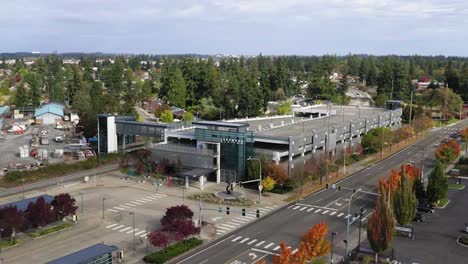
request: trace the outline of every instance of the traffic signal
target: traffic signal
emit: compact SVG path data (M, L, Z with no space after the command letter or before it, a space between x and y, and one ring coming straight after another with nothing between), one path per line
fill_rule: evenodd
M229 215L230 213L230 208L228 207L226 207L226 214Z
M339 184L338 189L340 192L342 188Z
M222 211L222 208L220 206L218 209L219 213L223 212Z
M329 189L329 184L327 182L325 188L328 189Z
M256 211L256 217L259 218L260 218L260 211L258 208Z
M242 211L242 216L245 216L246 214L246 209L243 208Z

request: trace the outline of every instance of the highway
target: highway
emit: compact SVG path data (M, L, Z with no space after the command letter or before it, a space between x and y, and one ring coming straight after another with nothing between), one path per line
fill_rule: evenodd
M309 228L318 223L323 222L327 224L329 229L329 240L331 232L337 232L333 242L335 263L345 255L346 224L348 216L353 224L350 227L349 249L355 248L357 244L358 230L358 220L354 218L354 214L359 212L361 207L367 209L363 218L364 223L372 212L376 197L372 194L358 192L354 195L351 205L350 215L348 215L348 202L354 188L369 192L377 192L376 187L379 180L389 175L392 169L398 169L403 164L409 161L414 161L416 166L420 167L420 159L424 148L426 148L425 155L424 170L426 174L435 158L435 149L442 140L448 137L456 130L468 125L468 119L446 128L437 128L430 130L427 137L408 147L365 169L353 174L335 184L343 187L340 192L337 188L323 189L305 198L297 203L290 204L259 220L225 235L180 258L175 259L170 263L185 264L213 264L226 263L233 264L254 263L261 259L266 259L268 263L272 263L273 255L279 253L279 243L284 242L294 250L298 247L301 236L306 233ZM363 229L361 241L366 241L365 229Z

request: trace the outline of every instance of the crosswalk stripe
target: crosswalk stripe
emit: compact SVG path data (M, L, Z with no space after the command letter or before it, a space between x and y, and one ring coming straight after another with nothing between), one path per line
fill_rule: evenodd
M119 232L123 232L129 230L127 229L131 229L131 227L126 227L126 228L119 230Z
M153 200L145 198L142 198L140 199L148 202L152 202Z
M326 210L321 213L324 214L325 214L329 212L329 210Z
M346 219L350 217L352 215L349 214L344 217Z
M141 231L137 233L135 233L135 236L137 236L141 234L147 232L143 230L144 231Z
M236 219L232 219L231 222L236 222L242 224L244 224L248 222L248 221Z
M286 208L289 209L290 209L296 205L291 205Z
M167 197L166 196L168 195L157 193L152 195L151 196Z
M114 206L116 207L112 207L118 210L125 210L125 209L120 207Z
M230 241L235 242L243 237L239 236L235 238Z
M271 243L267 245L263 248L267 249L275 244L273 243Z
M277 246L272 250L275 251L277 250L280 249L280 246Z
M262 241L258 243L255 245L257 247L265 243L265 241Z
M149 235L145 232L146 233L140 236L142 238L147 236Z
M128 203L139 205L142 205L142 203L137 202L133 201L131 202Z
M226 224L221 224L221 226L224 226L232 228L236 228L237 227L232 225Z
M303 207L299 210L302 211L304 210L307 209L307 207Z
M147 197L144 198L146 199L150 199L152 201L159 199L154 197L149 196Z
M336 214L338 212L334 211L331 213L330 212L330 216L332 216Z
M366 219L366 217L364 217L364 219L363 217L361 221L365 221Z
M231 220L231 221L226 224L228 224L238 226L242 225L241 224L234 222Z
M255 239L251 240L251 241L246 244L249 245L250 245L256 242L257 240L258 239Z
M341 217L344 213L339 213L341 214L337 215L337 217Z
M130 209L132 207L126 206L121 204L121 205L118 206L124 208L126 209Z
M129 203L125 203L125 205L135 207L136 205Z
M145 203L148 201L140 200L142 199L137 199L135 200L141 203Z
M316 213L320 213L318 212L322 211L322 209L318 209L314 212Z
M243 243L250 239L251 238L245 238L240 241L239 242L239 243Z
M112 224L108 226L104 227L106 228L110 228L116 225L117 225L117 223L113 223L115 224Z
M223 229L229 231L232 229L230 228L228 228L220 226L216 226L216 228Z
M309 212L315 209L316 208L311 208L306 211Z
M296 207L292 208L294 210L298 209L300 206L294 206Z
M269 209L271 210L274 210L274 208L272 207L266 206L268 207L264 207Z
M136 228L133 230L133 229L127 232L126 234L129 234L135 231L135 232L140 229Z
M218 232L217 230L216 235L223 235L225 233Z
M119 211L116 210L110 209L105 209L107 210L115 213Z
M252 219L256 218L253 216L249 216L245 215L247 216L242 216L245 218Z
M121 225L117 226L111 229L113 230L117 230L125 226L126 225Z

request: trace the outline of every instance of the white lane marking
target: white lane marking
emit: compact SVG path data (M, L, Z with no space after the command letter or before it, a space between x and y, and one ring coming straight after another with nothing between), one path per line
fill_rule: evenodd
M126 210L124 208L118 207L116 206L112 208L115 208L113 209L122 210Z
M277 246L272 250L275 251L277 250L280 249L280 246Z
M110 209L105 209L107 210L115 213L119 211L116 210Z
M143 230L144 231L141 231L137 233L135 233L135 236L137 236L141 234L147 232Z
M262 241L258 243L255 245L257 247L263 244L264 243L266 242L264 241Z
M272 252L267 251L254 248L253 248L250 250L263 253L276 256L279 256L279 254Z
M126 230L133 228L131 227L127 227L118 231L121 232L128 231Z
M299 210L302 211L304 210L307 209L307 207L303 207Z
M341 214L337 215L337 217L341 217L344 213L339 213Z
M326 210L321 213L324 214L325 214L329 212L329 210Z
M232 225L226 224L221 224L221 226L225 226L231 228L235 228L237 227Z
M249 240L251 238L245 238L240 241L238 242L242 244L243 243Z
M255 239L251 240L251 241L246 244L249 245L250 245L256 242L257 240L258 239Z
M235 238L230 241L235 242L243 237L239 236Z
M322 211L322 209L318 209L314 212L316 213L320 213L318 212Z
M315 210L317 208L311 208L306 211L309 212Z
M330 212L330 216L332 216L336 214L338 212L335 211L331 213Z
M263 247L266 249L270 248L272 246L276 244L273 243L271 243Z
M112 228L112 230L116 230L121 228L125 226L126 225L119 225L119 226Z
M140 229L136 228L133 230L131 230L126 233L127 234L129 234L135 231L135 232Z
M294 210L298 209L300 206L294 206L296 207L292 208Z
M113 223L115 224L112 224L108 226L104 227L106 228L110 228L116 225L117 225L117 223Z

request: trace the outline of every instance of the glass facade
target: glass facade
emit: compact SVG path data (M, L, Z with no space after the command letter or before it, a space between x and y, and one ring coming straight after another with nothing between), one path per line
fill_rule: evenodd
M253 132L249 131L238 131L235 129L228 130L196 128L195 131L195 136L196 140L209 142L220 143L221 147L221 170L235 170L240 180L245 180L246 164L247 158L253 156Z
M87 262L87 264L113 264L112 253L108 253L108 254L103 255L97 258L92 260L92 261Z
M107 131L107 116L98 116L98 133L99 131L98 140L99 145L98 149L100 152L101 153L106 153L108 152L107 139L108 132Z

